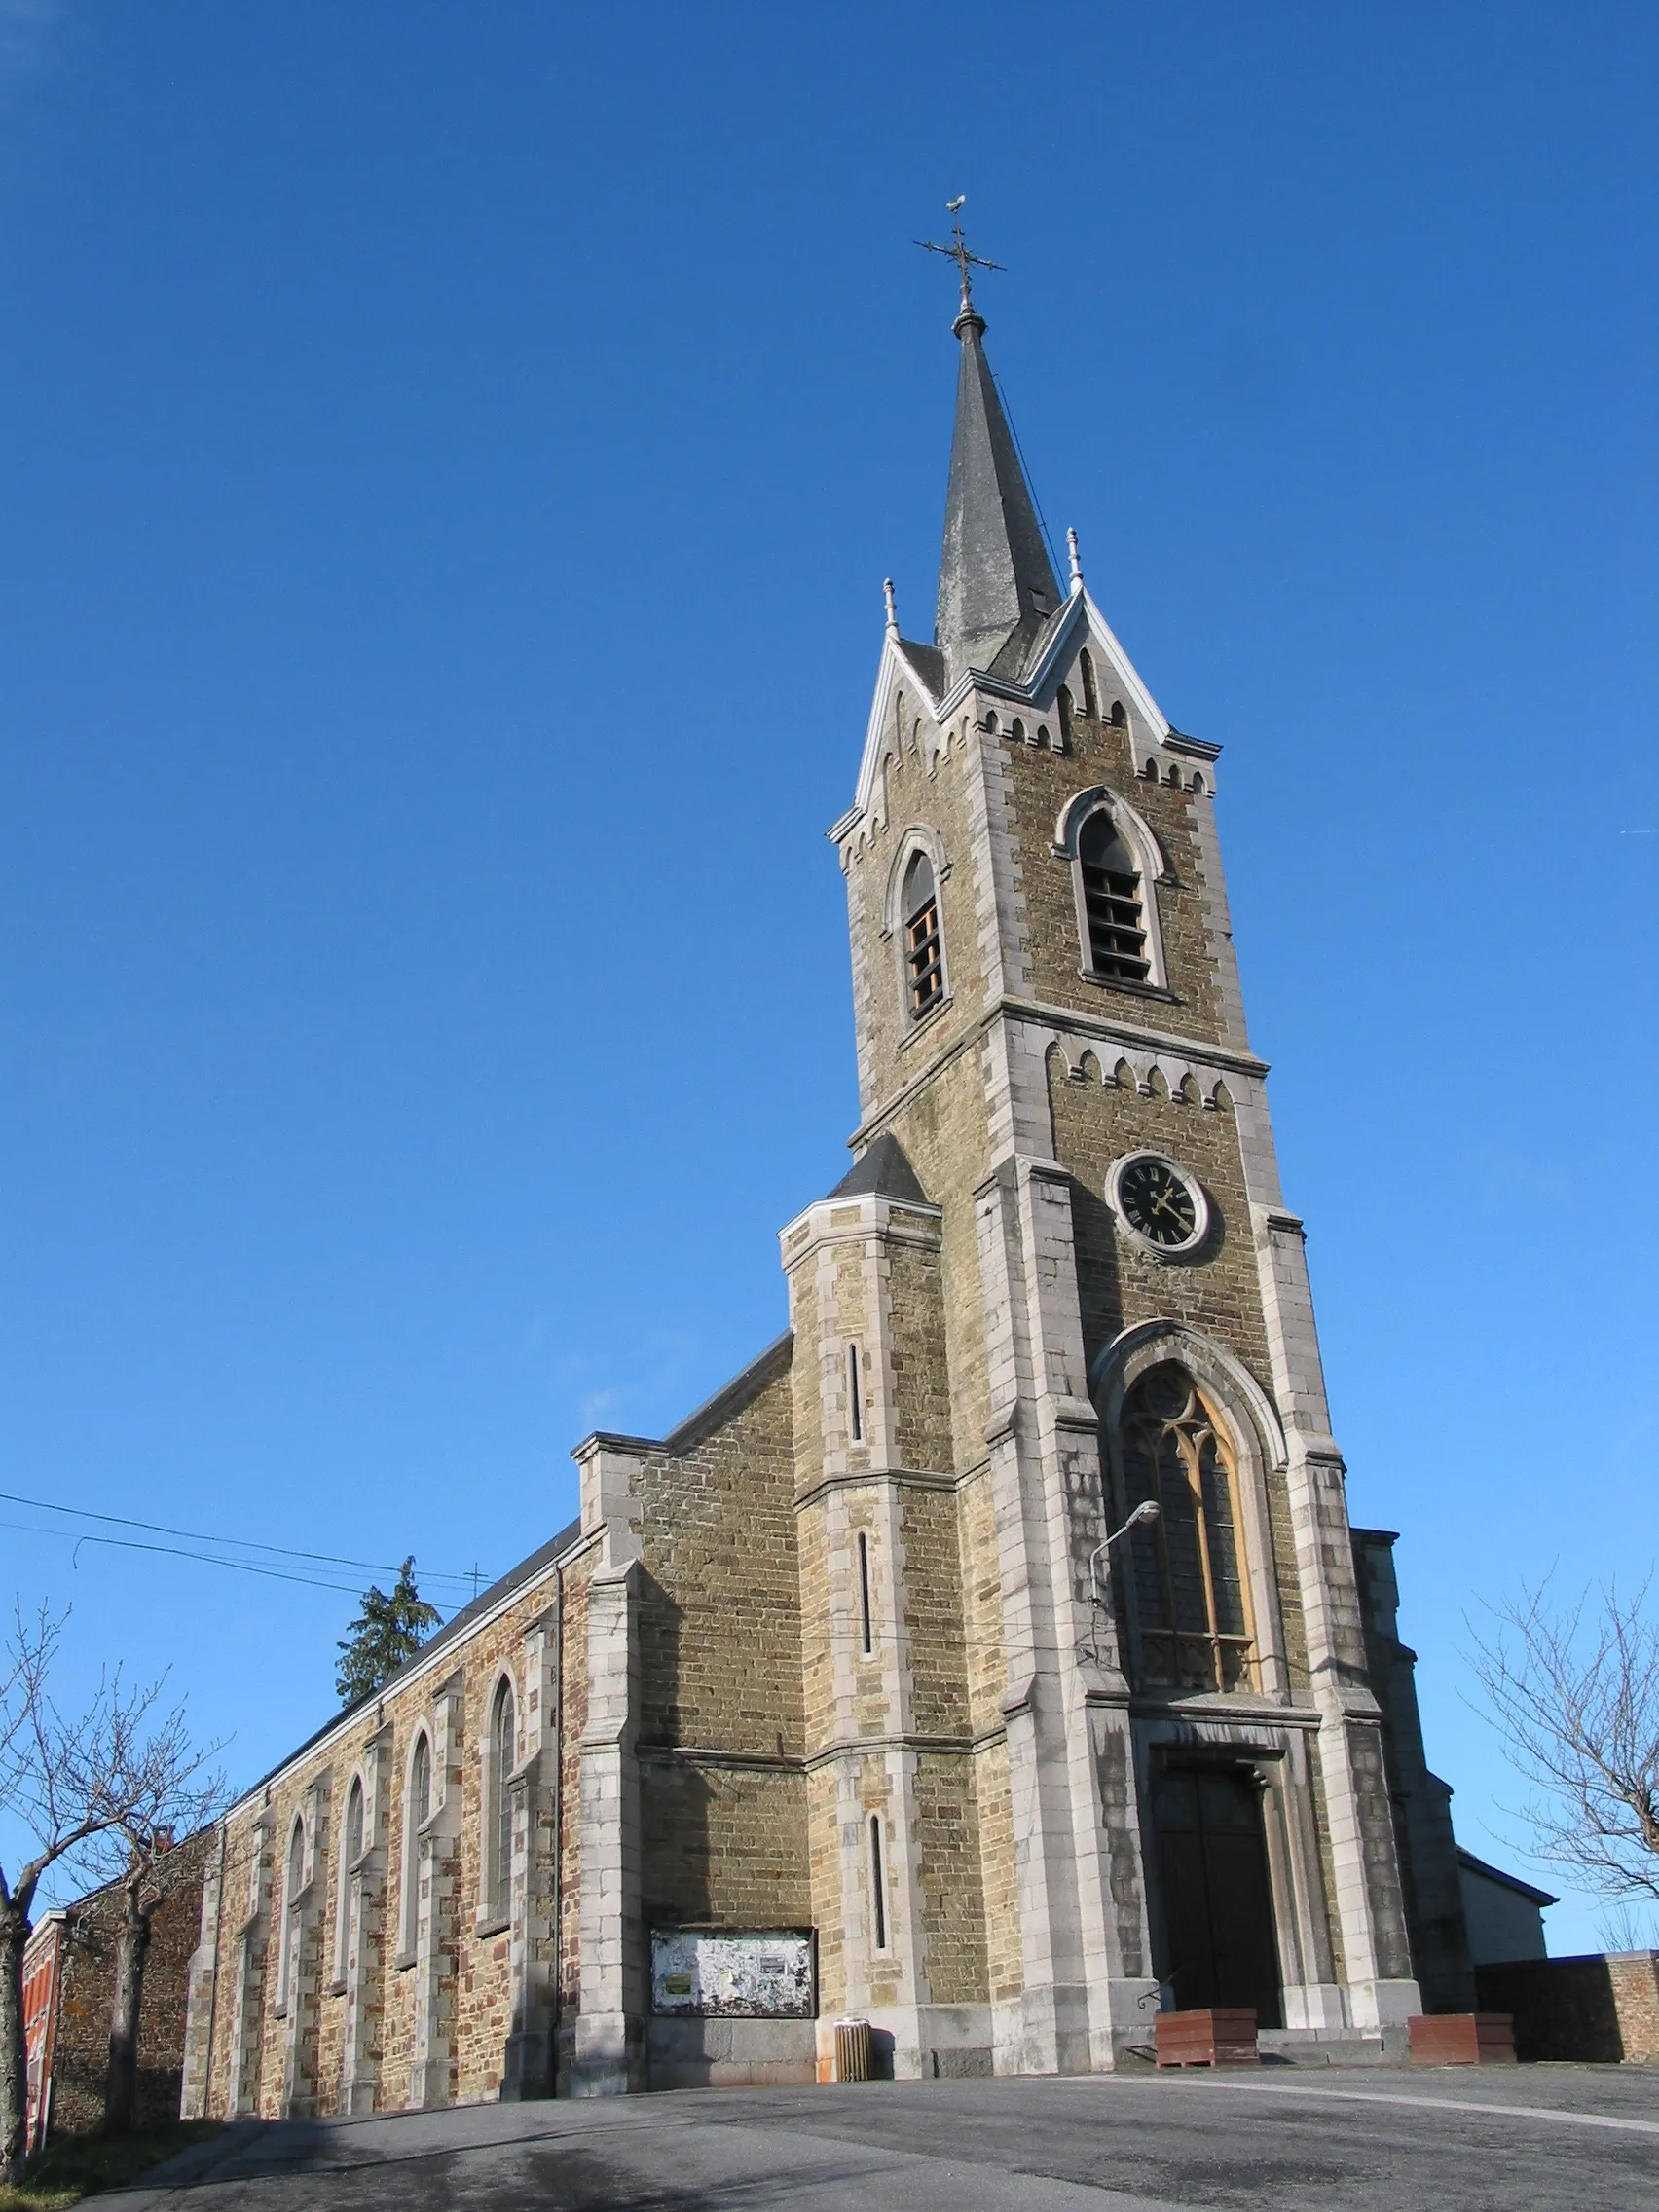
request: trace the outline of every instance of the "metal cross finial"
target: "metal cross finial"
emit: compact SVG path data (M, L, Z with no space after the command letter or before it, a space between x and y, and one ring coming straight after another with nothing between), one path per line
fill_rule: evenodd
M1004 266L974 254L966 246L960 220L960 209L965 203L966 195L960 195L946 205L953 218L953 243L942 245L930 241L914 241L922 248L953 259L958 267L961 285L961 301L959 315L972 313L974 310L971 288L971 267L1000 271Z

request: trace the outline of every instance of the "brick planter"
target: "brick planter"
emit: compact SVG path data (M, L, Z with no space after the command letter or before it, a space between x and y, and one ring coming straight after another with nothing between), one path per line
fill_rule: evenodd
M1157 2064L1160 2068L1243 2066L1258 2066L1257 2012L1252 2009L1210 2009L1158 2013L1155 2023Z
M1512 2016L1507 2013L1487 2012L1414 2016L1408 2022L1411 2064L1438 2066L1516 2063Z

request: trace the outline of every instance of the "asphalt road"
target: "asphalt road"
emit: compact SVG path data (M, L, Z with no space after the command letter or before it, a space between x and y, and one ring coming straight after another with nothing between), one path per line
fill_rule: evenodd
M1180 2076L899 2083L794 2090L699 2091L613 2101L494 2106L354 2120L252 2125L192 2153L118 2202L127 2212L426 2212L474 2206L508 2212L1160 2212L1207 2206L1272 2207L1275 2212L1654 2212L1659 2205L1659 2070L1530 2067L1516 2070L1362 2071L1302 2076Z

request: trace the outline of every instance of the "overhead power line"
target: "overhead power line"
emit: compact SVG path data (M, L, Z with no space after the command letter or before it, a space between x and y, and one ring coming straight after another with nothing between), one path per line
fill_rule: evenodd
M106 1536L86 1532L77 1535L73 1529L54 1529L0 1521L0 1528L26 1533L44 1534L74 1541L77 1553L84 1544L123 1548L180 1557L201 1564L212 1565L354 1597L360 1595L355 1586L342 1581L332 1581L252 1562L223 1558L180 1547L147 1543L136 1539Z
M199 1531L0 1492L0 1501L67 1518L183 1539L185 1544L204 1544L226 1551L248 1551L264 1555L267 1561L300 1563L307 1566L343 1568L396 1577L402 1564L391 1565ZM77 1540L166 1553L330 1589L360 1595L354 1586L302 1574L293 1568L199 1553L173 1546L145 1544L132 1540L51 1527L23 1531L74 1536ZM477 1569L462 1571L426 1569L422 1581L464 1585L469 1595L475 1594L482 1577Z

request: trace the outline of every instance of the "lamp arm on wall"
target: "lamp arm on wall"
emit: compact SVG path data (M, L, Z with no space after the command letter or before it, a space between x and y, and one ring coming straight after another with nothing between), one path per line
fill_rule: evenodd
M1109 1552L1112 1546L1138 1525L1154 1523L1161 1518L1161 1508L1157 1501L1149 1499L1137 1505L1121 1527L1106 1537L1091 1553L1089 1564L1091 1592L1096 1603L1106 1604L1098 1578L1098 1564Z

